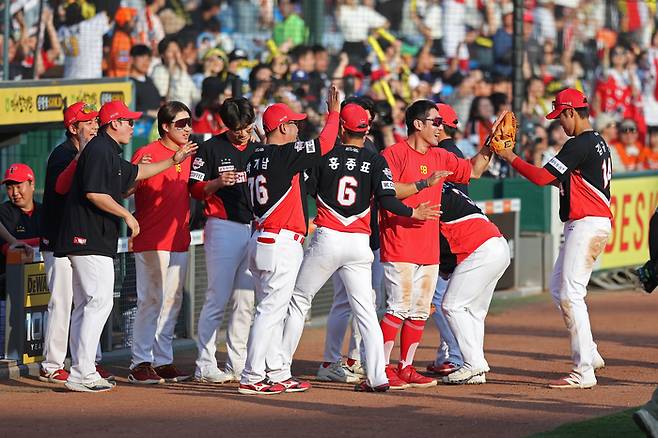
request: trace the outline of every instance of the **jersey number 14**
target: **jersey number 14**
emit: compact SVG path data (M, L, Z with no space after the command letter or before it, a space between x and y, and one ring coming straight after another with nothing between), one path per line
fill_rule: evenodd
M612 179L612 161L609 157L603 161L602 164L602 175L604 187L605 188L609 187L611 179Z

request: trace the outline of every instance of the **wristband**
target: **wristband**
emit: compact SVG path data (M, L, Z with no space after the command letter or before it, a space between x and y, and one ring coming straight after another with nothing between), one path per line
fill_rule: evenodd
M415 186L418 192L419 192L428 187L429 186L427 180L425 179L423 179L416 182L415 181Z

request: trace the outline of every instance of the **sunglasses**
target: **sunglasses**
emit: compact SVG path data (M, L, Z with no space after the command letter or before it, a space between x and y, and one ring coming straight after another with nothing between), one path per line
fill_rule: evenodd
M121 118L117 120L121 122L127 122L130 127L133 127L135 123L135 121L136 120L132 119Z
M431 121L433 126L435 127L439 127L442 126L443 122L443 119L440 117L437 117L433 118L426 118L423 120L427 121Z
M172 122L173 126L178 129L183 129L186 127L191 127L192 123L191 118L187 117L189 118L185 118L177 120Z
M91 104L86 104L80 109L80 113L85 114L89 114L97 111L96 106Z
M623 133L635 133L637 131L636 128L622 128L621 131Z

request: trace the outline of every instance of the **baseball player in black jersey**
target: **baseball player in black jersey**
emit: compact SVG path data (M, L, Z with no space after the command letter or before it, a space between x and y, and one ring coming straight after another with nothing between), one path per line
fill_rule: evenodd
M317 226L311 245L307 250L299 273L290 305L284 331L283 346L286 356L284 362L286 377L290 375L290 364L303 330L305 318L314 296L333 273L337 271L346 289L364 344L367 380L355 388L362 391L387 391L389 382L386 376L382 334L379 328L374 299L372 295L371 270L373 254L369 246L371 200L374 195L382 207L396 214L422 220L438 217L438 210L425 203L414 209L406 206L397 200L391 172L382 156L364 148L364 137L369 125L368 115L363 108L355 104L348 104L340 113L341 124L340 133L342 145L335 148L323 157L319 166L311 170L312 178L317 181L316 197L318 205L318 212L314 222Z
M248 264L247 249L251 236L252 211L249 202L245 169L249 158L259 145L250 141L255 116L253 107L246 98L226 99L220 108L220 116L230 130L203 142L193 161L190 177L190 189L193 197L205 201L205 213L208 218L205 228L205 247L208 284L206 299L199 318L197 342L199 353L196 363L195 378L201 381L219 383L238 380L246 359L246 348L254 307L254 283ZM219 370L216 358L216 333L222 322L225 307L232 297L233 309L227 335L228 360L226 370Z
M283 324L303 256L302 246L307 230L306 194L303 171L318 164L322 155L329 152L336 141L340 103L337 88L331 87L328 100L329 113L325 125L318 139L306 141L296 141L298 133L298 123L307 117L302 114L297 114L284 104L275 104L267 108L263 115L263 123L267 136L267 145L256 148L247 165L248 185L257 228L249 245L250 269L254 276L257 304L255 316L249 339L247 360L238 392L245 394L273 394L285 391L293 392L304 391L311 387L308 383L282 377L284 373L266 372L266 358L268 370L282 369L282 365L274 362L280 355Z
M48 323L46 329L44 344L44 360L41 364L40 373L40 380L52 383L65 383L69 373L63 368L67 350L70 318L73 301L72 270L70 259L63 257L54 258L54 246L62 221L61 211L64 207L71 181L77 165L77 160L87 143L98 133L98 112L96 108L83 102L75 102L64 111L64 123L67 139L53 150L48 158L44 188L43 203L42 239L40 247L44 260L48 285L51 295L48 306ZM101 358L100 344L96 353L96 361L99 362Z
M564 242L560 248L550 283L550 288L553 299L561 312L570 335L574 369L569 375L549 383L551 388L590 388L596 385L594 370L603 367L604 363L593 340L585 298L588 284L595 261L604 249L611 232L610 187L612 176L612 162L608 146L599 133L593 130L589 122L589 105L585 96L578 90L568 88L557 94L553 104L553 111L547 115L547 119L558 119L565 133L571 137L557 154L541 169L522 160L510 149L500 150L499 155L510 163L522 175L537 185L557 185L560 190L560 218L564 223Z

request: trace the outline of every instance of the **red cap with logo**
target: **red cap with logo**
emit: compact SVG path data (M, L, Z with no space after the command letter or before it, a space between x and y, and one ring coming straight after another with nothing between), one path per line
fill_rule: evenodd
M367 132L369 125L369 118L365 109L356 104L348 104L340 111L340 120L343 127L348 130L354 132Z
M297 113L285 104L281 103L277 103L268 107L263 114L263 126L266 132L271 132L283 124L292 121L298 121L306 119L307 115Z
M106 103L102 106L99 113L100 119L100 125L103 126L113 121L121 119L131 119L135 120L140 118L142 116L142 112L132 112L121 100L115 100Z
M564 109L573 108L571 109L584 108L588 108L589 106L586 96L581 92L573 88L568 88L561 91L557 94L553 103L553 110L545 117L548 119L557 119Z
M13 182L20 183L27 181L35 181L34 172L28 165L20 163L16 163L11 165L6 171L2 184L9 182Z
M65 109L64 114L64 124L65 128L67 128L75 123L80 122L88 121L97 118L99 113L94 105L91 105L84 102L76 102Z
M352 65L348 65L344 68L343 75L345 77L353 76L360 79L364 79L364 74L360 71L359 71L357 67Z
M453 128L457 128L457 124L459 123L457 114L451 106L443 103L438 103L436 106L440 116L442 118L444 126L445 125Z

